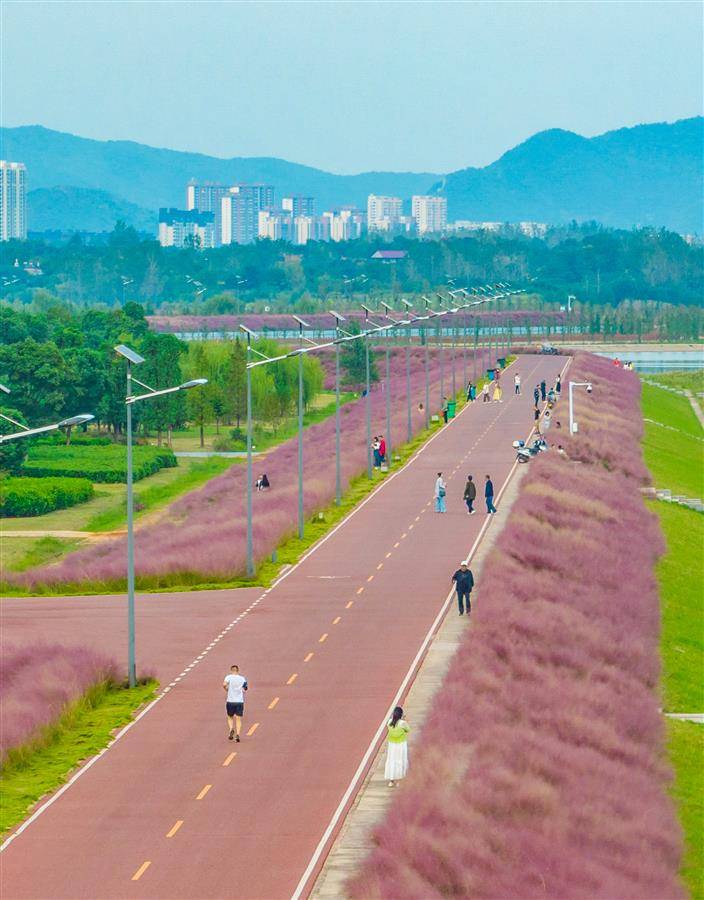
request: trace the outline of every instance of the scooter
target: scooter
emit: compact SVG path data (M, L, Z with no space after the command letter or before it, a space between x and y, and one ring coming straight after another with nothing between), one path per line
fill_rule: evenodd
M545 440L541 437L535 439L531 445L526 445L524 440L517 440L512 443L517 452L516 460L520 463L526 463L539 453L548 450L548 446Z

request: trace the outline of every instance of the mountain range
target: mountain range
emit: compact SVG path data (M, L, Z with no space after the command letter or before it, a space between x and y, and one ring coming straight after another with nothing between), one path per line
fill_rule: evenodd
M273 184L278 198L291 193L316 196L319 211L350 204L365 208L368 193L390 194L408 200L413 193L435 193L448 197L448 220L568 222L594 220L613 226L651 225L686 232L702 232L704 118L697 117L670 123L650 124L616 130L589 139L560 128L539 132L484 168L467 168L449 174L380 172L340 175L275 158L264 157L223 159L194 153L155 148L129 141L96 141L34 125L0 129L1 158L24 162L28 169L30 230L110 231L119 218L144 231L154 231L159 206L185 206L185 188L190 179L228 183L261 182Z

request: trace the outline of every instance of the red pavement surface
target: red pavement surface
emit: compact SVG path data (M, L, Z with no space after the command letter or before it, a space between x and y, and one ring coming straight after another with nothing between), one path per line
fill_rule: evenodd
M543 376L550 382L566 363L563 358L522 357L505 375L503 404L473 404L448 426L277 585L213 647L204 659L5 849L0 859L2 900L18 898L290 898L448 594L450 575L475 541L486 516L481 502L478 515L468 517L461 498L465 473L472 472L480 487L489 472L498 492L515 462L511 442L532 427L532 387ZM238 745L227 741L221 682L231 662L238 662L250 682L244 729L256 729ZM429 505L436 473L442 469L448 483L448 514L437 516ZM524 396L513 397L512 372L522 374ZM164 639L171 639L172 619L163 622ZM492 527L502 526L500 506Z

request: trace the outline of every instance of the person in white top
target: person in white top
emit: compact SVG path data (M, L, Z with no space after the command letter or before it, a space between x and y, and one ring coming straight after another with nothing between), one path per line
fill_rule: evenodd
M438 472L437 478L435 484L434 494L435 504L435 512L442 513L446 512L445 496L446 494L446 484L442 477L442 473Z
M223 682L223 689L227 692L226 703L226 711L229 733L228 738L240 742L241 725L244 709L244 692L248 690L248 683L246 678L240 674L238 665L232 665L230 674L226 676Z
M489 384L487 381L483 386L481 391L482 397L482 402L490 402L489 391Z
M515 395L520 395L521 391L521 379L520 374L517 373L514 377L514 383Z

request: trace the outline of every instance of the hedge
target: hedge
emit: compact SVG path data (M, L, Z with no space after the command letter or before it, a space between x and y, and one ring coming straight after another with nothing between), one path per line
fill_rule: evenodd
M0 480L0 517L24 517L42 515L56 509L61 509L85 502L93 497L94 491L93 486L89 480L83 478L63 477L32 478L27 477L11 477Z
M126 482L126 447L121 445L73 446L44 446L31 447L27 460L21 470L23 474L34 477L48 477L57 476L86 478L93 482L106 483ZM133 452L133 478L137 481L155 473L165 467L173 467L177 465L176 457L170 449L148 446L135 446Z

